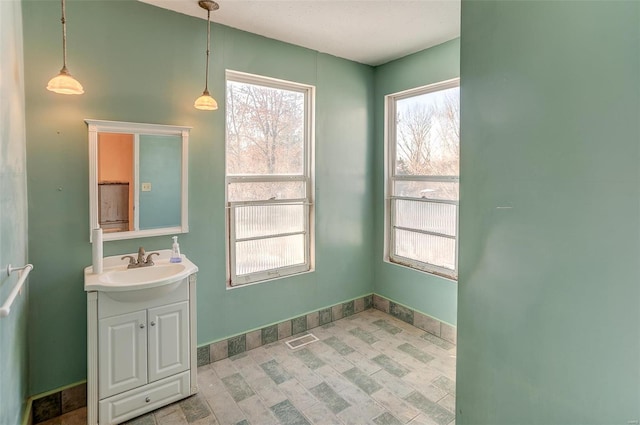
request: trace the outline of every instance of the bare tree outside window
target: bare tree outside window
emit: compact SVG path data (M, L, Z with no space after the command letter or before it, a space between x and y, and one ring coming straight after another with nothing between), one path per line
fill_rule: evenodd
M227 173L231 175L268 174L302 174L304 170L303 163L304 129L304 93L290 91L237 82L229 81L227 85L227 102L230 109L227 113Z

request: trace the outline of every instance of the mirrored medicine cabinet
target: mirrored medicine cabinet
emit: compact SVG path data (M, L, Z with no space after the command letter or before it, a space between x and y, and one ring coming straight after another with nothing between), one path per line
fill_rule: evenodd
M188 232L188 143L190 127L86 119L89 138L90 230L99 227L103 229L103 240L117 240L182 233Z

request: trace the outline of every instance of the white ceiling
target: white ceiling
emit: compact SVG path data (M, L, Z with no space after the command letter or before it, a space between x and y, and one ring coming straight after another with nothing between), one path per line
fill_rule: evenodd
M362 63L375 66L436 45L459 36L460 32L460 0L245 0L216 0L221 8L211 13L211 20L228 26ZM206 10L199 7L196 0L139 0L146 3L181 13L206 19Z

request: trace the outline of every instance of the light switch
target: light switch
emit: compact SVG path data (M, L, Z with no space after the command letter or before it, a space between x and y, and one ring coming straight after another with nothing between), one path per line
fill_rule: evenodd
M148 192L152 190L152 184L149 182L145 182L141 184L141 190L144 192Z

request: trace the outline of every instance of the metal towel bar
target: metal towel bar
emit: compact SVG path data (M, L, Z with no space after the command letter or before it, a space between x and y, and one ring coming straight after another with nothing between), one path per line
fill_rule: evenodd
M11 275L12 272L16 271L20 271L19 277L18 281L12 290L7 299L0 309L0 319L9 315L11 306L18 293L19 293L30 272L34 267L31 263L21 267L12 267L10 263L6 269L7 275Z

